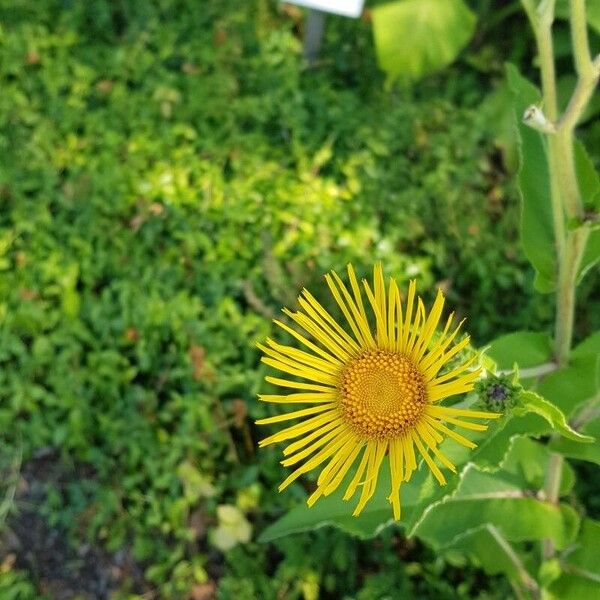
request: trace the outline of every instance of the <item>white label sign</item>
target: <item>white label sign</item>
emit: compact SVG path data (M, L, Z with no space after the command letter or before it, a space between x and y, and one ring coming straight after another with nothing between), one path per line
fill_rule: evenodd
M285 3L303 6L325 12L332 13L355 18L359 16L362 12L364 0L285 0Z

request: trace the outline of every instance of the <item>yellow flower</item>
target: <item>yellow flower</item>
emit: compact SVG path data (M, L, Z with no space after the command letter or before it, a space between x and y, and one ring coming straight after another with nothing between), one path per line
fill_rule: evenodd
M485 431L488 426L465 419L490 419L500 416L495 413L440 406L440 400L470 391L480 372L480 368L470 369L475 357L440 374L443 367L469 344L468 336L452 346L463 322L451 330L454 315L449 316L441 334L434 335L443 311L444 297L440 290L428 315L416 292L415 281L410 282L406 303L402 302L396 281L391 277L387 293L381 265L375 265L373 288L363 279L368 305L364 301L352 265L347 265L351 291L334 271L324 277L346 320L349 331L341 326L305 288L298 300L301 308L297 313L284 308L284 313L304 330L304 335L280 321L274 321L309 351L279 344L271 339L258 347L264 352L263 363L294 377L290 379L267 376L267 382L296 391L282 395L259 395L261 401L288 404L310 404L314 406L259 420L260 425L302 419L298 423L262 440L260 446L295 439L283 450L285 467L300 464L279 487L280 492L301 475L326 463L318 476L316 490L307 500L309 506L338 488L351 467L358 461L358 467L345 492L344 500L349 500L361 485L360 497L353 514L357 516L375 492L379 472L384 456L388 454L391 477L391 501L395 520L400 518L400 485L412 478L419 454L442 486L447 482L436 461L456 473L455 467L438 447L446 436L471 449L476 445L446 424L473 431ZM366 306L370 306L373 315L367 315Z

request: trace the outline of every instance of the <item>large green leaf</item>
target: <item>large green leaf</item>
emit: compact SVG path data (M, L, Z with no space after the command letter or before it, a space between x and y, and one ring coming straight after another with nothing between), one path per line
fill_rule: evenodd
M580 358L591 355L600 356L600 331L597 331L589 336L574 348L571 353L571 358Z
M543 539L552 539L558 548L563 548L572 541L576 534L578 525L578 514L568 505L558 506L540 501L522 488L519 481L510 473L489 473L480 471L473 465L468 465L463 472L456 492L426 510L422 518L410 533L419 536L436 548L448 547L461 537L477 528L482 528L493 524L508 541L519 541Z
M519 552L514 548L510 548L508 543L496 527L490 524L486 524L481 528L477 529L458 538L449 546L448 550L458 551L469 557L488 574L493 575L503 573L511 579L521 579L521 575L513 558L513 553Z
M589 519L583 519L581 530L571 552L566 552L562 561L563 575L550 586L548 598L559 600L580 600L586 598L590 600L597 598L600 587L600 563L598 559L600 555L600 522Z
M573 459L583 460L600 465L600 416L581 426L581 432L595 438L594 443L583 444L567 439L561 438L551 441L550 446L553 450Z
M547 333L537 332L520 331L501 336L492 341L489 346L487 353L494 361L500 369L511 369L515 363L521 368L535 367L551 360L552 356L552 341L550 337Z
M570 427L566 420L564 413L556 406L538 394L532 391L523 391L520 396L521 405L514 409L515 414L524 414L528 412L532 412L542 417L551 424L554 430L564 437L579 442L590 443L594 441L593 437L581 434Z
M584 401L592 397L598 392L600 371L600 354L589 354L581 356L575 356L567 366L546 375L537 388L538 392L557 406L568 416Z
M329 496L322 498L311 508L303 503L293 508L277 521L263 531L259 540L265 542L287 535L331 525L335 526L351 534L364 539L375 536L385 526L393 522L391 505L387 499L390 487L389 463L386 458L382 464L376 492L358 518L352 516L356 498L351 502L343 500L343 494L354 473L349 474L336 491ZM410 517L413 510L427 496L435 491L427 481L427 468L422 465L411 481L403 485L401 491L402 519L398 524L404 524L406 519Z
M524 252L536 270L535 287L542 292L552 292L555 286L556 272L556 264L549 178L549 170L545 144L541 133L523 124L522 119L525 110L531 105L540 103L541 97L537 88L521 75L515 65L507 64L507 76L509 85L514 95L514 108L520 145L520 166L518 181L522 202L521 236Z
M260 537L260 541L269 541L283 536L326 526L335 526L350 534L363 539L373 537L384 527L393 523L391 506L387 498L390 492L389 463L387 457L382 464L375 493L358 518L351 515L357 498L348 502L343 500L343 494L354 473L349 473L338 489L329 496L322 498L310 509L304 502L293 508L278 520L264 530ZM447 486L440 486L432 475L427 465L422 462L409 482L404 483L401 488L402 518L395 523L409 530L418 522L426 508L454 491L460 479L450 473ZM459 468L470 459L473 451L457 443L451 439L446 439L440 446L440 450ZM486 433L471 431L469 437L476 442L484 437ZM506 453L506 448L499 455L496 467ZM495 423L489 431L494 432L497 426ZM468 402L460 405L468 408Z
M548 446L526 437L519 437L514 439L508 452L502 464L502 470L513 474L523 479L531 490L537 490L543 487L550 458L552 453ZM562 470L560 490L560 495L568 494L572 490L575 480L575 475L572 467L565 460L562 464ZM592 444L580 444L586 446Z
M406 80L416 80L453 62L474 33L476 19L475 15L462 0L402 0L372 8L372 14L374 38L379 65L388 75L388 80L392 81L400 77Z
M480 468L491 470L497 469L499 465L505 457L511 445L516 438L524 436L538 437L551 433L553 427L544 419L536 414L528 413L519 415L511 414L506 416L502 421L486 432L481 434L479 439L474 435L469 436L479 445L472 452L470 460Z
M586 211L593 211L600 214L600 178L584 146L577 140L574 149L576 171L578 183L582 201ZM600 259L600 228L596 227L590 231L587 243L578 272L578 281L580 281L585 275ZM591 227L591 224L586 224L585 227Z

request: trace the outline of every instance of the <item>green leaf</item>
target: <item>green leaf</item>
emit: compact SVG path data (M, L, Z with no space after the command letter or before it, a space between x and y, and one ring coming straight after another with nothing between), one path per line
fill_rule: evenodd
M516 362L520 368L535 367L551 360L552 356L552 341L548 333L536 332L520 331L500 336L490 343L487 353L496 363L499 369L511 369Z
M531 489L539 489L543 487L550 457L552 453L549 447L526 437L517 437L513 441L505 459L502 464L502 469L523 479ZM565 460L562 464L560 495L564 495L570 492L575 482L575 475L572 467Z
M467 533L455 540L449 549L459 551L468 556L487 573L491 575L503 573L510 579L520 579L521 574L512 558L511 553L518 553L517 548L511 547L496 527L490 524L486 524L480 529ZM522 563L523 558L519 557Z
M600 416L585 424L581 429L582 433L595 437L594 443L583 444L567 439L562 438L551 441L550 446L553 450L560 453L569 458L591 462L600 465Z
M488 473L480 471L473 465L467 465L461 476L461 480L456 492L426 510L423 517L411 533L420 537L437 549L447 547L453 544L461 537L477 528L482 528L493 524L508 541L520 541L551 538L558 548L562 548L572 541L576 534L578 523L577 513L570 507L566 505L557 506L543 502L525 492L510 473Z
M522 406L514 409L515 414L524 414L528 412L532 412L542 417L550 423L555 430L563 436L576 441L583 442L593 442L594 438L579 433L571 428L567 422L564 414L559 408L535 392L529 391L522 391L520 398L522 402Z
M577 140L574 147L575 165L581 198L585 210L590 210L600 213L600 178L584 146ZM580 282L583 278L600 259L600 229L597 228L590 231L586 246L578 272L578 282ZM589 227L589 224L583 225Z
M382 464L376 492L358 518L351 515L357 500L343 501L343 494L353 475L349 473L338 489L329 496L321 498L311 509L304 503L293 508L277 521L265 529L259 537L259 541L266 542L291 534L315 529L325 526L333 525L352 535L365 539L375 536L381 529L392 522L392 510L388 499L390 486L389 463L386 458ZM410 482L403 485L401 491L402 517L401 525L410 514L411 510L421 501L421 494L428 492L422 489L427 480L427 468L422 465Z
M537 437L551 433L552 429L546 420L532 413L517 415L511 414L492 429L482 434L479 441L475 435L470 436L479 446L472 451L470 461L486 469L496 469L505 457L508 450L515 439L522 436Z
M600 3L596 0L588 0L586 3L586 13L588 25L600 34ZM555 11L555 17L568 20L570 16L569 0L556 0Z
M576 409L580 403L594 396L598 391L600 383L600 354L593 354L579 355L572 359L568 365L546 375L537 387L538 393L549 400L568 416Z
M598 558L600 554L600 522L587 518L583 520L581 530L571 552L565 552L562 562L564 574L550 586L549 591L551 595L548 597L563 600L580 600L584 598L596 598L600 587L600 562Z
M555 286L556 264L549 178L549 170L544 140L539 132L523 124L522 118L526 108L533 104L540 104L541 96L537 88L522 76L514 65L507 64L507 78L514 95L514 108L519 140L520 168L518 178L518 183L522 201L521 235L524 252L536 270L535 287L541 292L552 292Z
M593 355L600 356L600 330L591 335L573 349L571 353L571 358L581 358L589 355Z
M468 42L474 33L476 16L462 0L401 0L372 8L373 29L379 66L387 73L390 82L400 77L406 80L417 80L425 75L436 71L453 62L461 50Z

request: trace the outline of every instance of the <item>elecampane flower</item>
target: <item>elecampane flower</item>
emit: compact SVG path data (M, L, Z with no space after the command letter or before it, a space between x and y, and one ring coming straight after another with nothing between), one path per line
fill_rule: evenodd
M364 279L365 302L352 266L348 265L350 290L335 272L326 275L326 281L345 319L345 328L304 288L298 300L301 310L294 312L284 308L284 313L305 331L299 332L280 321L274 321L297 340L305 349L282 345L271 339L258 346L264 353L263 362L295 379L266 376L268 382L293 391L280 395L259 395L261 401L286 404L306 404L311 406L256 421L263 425L299 419L296 423L260 441L260 446L292 440L285 448L283 465L296 467L279 488L280 492L301 475L321 466L316 489L307 502L309 506L338 488L353 465L359 464L345 492L344 500L349 500L361 486L359 500L353 514L358 515L375 492L379 473L385 454L389 455L391 478L390 500L395 520L400 518L400 486L409 481L417 468L418 456L422 458L441 485L447 483L438 463L456 473L456 468L438 447L446 436L471 449L476 445L447 424L467 430L485 431L487 426L472 420L497 418L496 413L441 406L443 399L472 390L481 369L472 367L473 357L455 366L447 366L469 343L469 336L454 344L463 322L453 328L453 314L449 316L441 333L436 333L444 305L444 296L439 290L429 314L416 294L415 281L410 282L406 302L402 301L396 281L391 277L387 290L381 265L375 265L373 287Z

